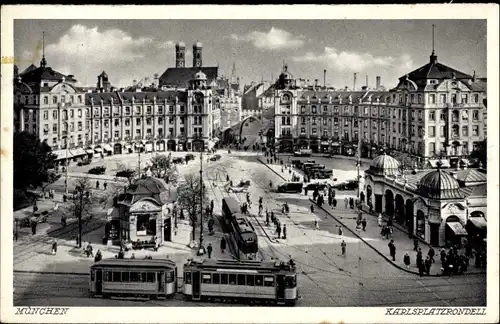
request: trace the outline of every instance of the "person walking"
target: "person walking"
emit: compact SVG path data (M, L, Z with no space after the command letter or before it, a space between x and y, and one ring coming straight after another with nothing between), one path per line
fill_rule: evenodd
M341 245L341 247L342 255L345 256L346 250L346 244L344 240L342 240Z
M445 262L446 260L446 253L444 249L441 249L440 254L440 258L442 266Z
M212 252L213 248L210 242L207 247L207 252L209 260L211 257Z
M407 269L409 269L411 261L408 252L406 252L404 256L403 261Z
M388 245L390 251L390 255L392 258L394 262L395 260L396 252L396 248L394 244L394 240L391 240L389 244Z
M336 198L333 198L332 201L333 206L335 209L337 205L337 201Z
M416 260L417 264L417 266L419 266L423 264L423 260L422 253L421 249L419 247L417 254Z
M418 251L419 247L419 242L417 237L414 237L413 244L414 246L413 251Z
M222 237L221 240L220 245L221 251L223 254L226 248L226 241L224 237Z
M315 229L318 230L319 230L319 225L318 220L315 220L314 223Z
M276 231L277 233L277 237L280 238L281 236L281 227L279 223L277 225Z
M107 188L107 182L104 182L103 185L104 190L108 189Z
M285 223L283 226L283 239L286 239L287 237L286 238L287 234L287 230L286 225Z
M435 263L434 256L435 256L435 252L433 248L431 247L430 247L428 252L428 256L431 262L434 263Z
M99 249L96 253L96 254L94 258L94 262L100 262L98 261L102 260L102 253Z
M429 254L426 258L425 262L424 260L425 273L428 275L430 274L430 270L431 266L432 263Z
M57 251L57 241L54 241L52 244L52 255L56 255Z
M367 223L365 218L364 217L361 223L362 227L363 232L364 231L366 231L366 227Z
M338 228L338 235L341 237L343 237L343 229L340 225Z
M99 189L100 185L100 183L97 179L96 184L96 189Z
M310 207L311 213L314 213L314 206L312 203Z

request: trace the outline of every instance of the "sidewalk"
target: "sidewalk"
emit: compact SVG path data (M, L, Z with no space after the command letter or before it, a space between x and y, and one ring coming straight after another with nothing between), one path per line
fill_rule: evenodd
M356 220L358 212L356 209L344 209L344 198L349 197L349 193L338 193L336 196L338 202L337 209L324 204L321 208L357 237L364 241L369 246L389 262L401 270L415 274L418 274L418 269L416 265L416 252L413 251L413 239L408 238L408 233L397 226L393 226L394 231L393 238L396 248L396 261L393 261L389 254L388 244L390 240L383 239L380 233L380 228L377 222L378 220L376 215L370 215L363 211L363 216L367 222L366 231L360 231L356 230ZM441 264L439 254L441 248L434 248L436 262L431 267L430 276L438 276L441 274ZM466 274L484 274L486 269L475 268L473 260L471 258ZM281 165L274 164L270 165L261 160L268 168L286 181L281 172ZM411 262L409 269L407 269L403 262L403 257L407 251L410 256ZM420 241L419 243L422 250L423 258L425 258L429 249L428 245ZM309 200L314 203L312 199L312 194L309 194Z

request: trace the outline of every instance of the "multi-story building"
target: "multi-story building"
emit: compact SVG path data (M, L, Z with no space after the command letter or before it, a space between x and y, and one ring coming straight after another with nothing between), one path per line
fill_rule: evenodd
M191 80L188 89L151 92L128 92L94 93L86 95L87 104L92 113L90 117L90 126L92 130L91 143L102 150L116 154L136 152L145 150L146 152L172 150L198 150L211 145L209 140L212 136L212 90L207 84L207 77L202 71L198 71Z
M38 68L32 65L22 73L15 75L14 88L14 131L26 131L37 135L41 141L46 142L54 150L58 157L64 159L68 156L72 158L87 155L83 148L90 141L89 134L88 111L85 105L85 93L75 86L76 81L73 75L64 75L47 66L47 62L44 55Z
M307 89L297 86L286 66L275 86L274 100L275 122L275 138L280 150L292 150L306 146L316 152L322 151L341 152L346 150L350 151L360 143L367 154L379 148L384 147L393 151L402 152L418 159L422 162L440 158L453 164L466 157L486 136L486 109L485 105L486 91L486 82L446 66L437 62L437 56L432 52L429 63L414 71L400 78L397 87L389 91L366 90L362 91L338 91L315 87Z

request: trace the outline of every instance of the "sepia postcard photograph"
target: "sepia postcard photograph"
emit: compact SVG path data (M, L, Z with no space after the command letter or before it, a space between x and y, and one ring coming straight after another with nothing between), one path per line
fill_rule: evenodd
M498 5L449 5L347 6L2 6L1 193L1 277L2 323L42 322L273 323L397 323L495 323L498 319Z

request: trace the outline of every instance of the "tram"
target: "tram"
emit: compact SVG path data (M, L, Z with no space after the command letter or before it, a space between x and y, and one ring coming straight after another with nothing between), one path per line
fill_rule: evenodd
M297 289L297 276L294 264L276 261L247 261L202 259L198 261L190 260L184 265L184 286L183 293L186 299L191 300L238 301L245 300L251 302L260 302L294 306L298 298Z
M177 269L175 264L172 260L148 259L104 259L93 264L90 268L90 291L93 296L107 298L115 296L118 297L139 297L151 299L166 298L176 293L177 289Z
M246 217L241 212L240 207L236 200L231 197L224 197L222 200L222 206L223 216L226 227L232 229L239 250L245 254L256 254L258 251L258 239L253 227Z

